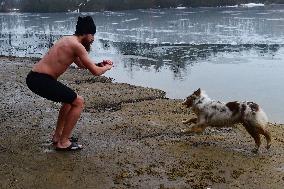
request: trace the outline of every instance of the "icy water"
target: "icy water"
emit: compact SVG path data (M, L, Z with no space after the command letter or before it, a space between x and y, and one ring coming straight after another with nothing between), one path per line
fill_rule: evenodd
M248 7L177 9L162 9L93 13L76 13L40 14L0 13L0 55L41 57L52 43L62 35L70 35L74 33L75 24L78 15L91 15L96 22L98 31L91 55L97 62L103 59L112 59L116 67L105 75L114 78L118 82L122 82L149 87L159 88L167 92L167 96L171 98L184 98L196 89L201 88L205 90L211 98L226 101L240 100L255 101L263 107L272 122L284 123L284 97L282 99L284 75L284 5L274 5L272 6Z

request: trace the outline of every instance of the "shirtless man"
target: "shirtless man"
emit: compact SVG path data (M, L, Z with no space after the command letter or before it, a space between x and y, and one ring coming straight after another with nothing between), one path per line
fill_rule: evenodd
M86 17L79 17L77 22L75 35L71 36L67 36L60 38L41 60L33 66L32 70L27 76L26 81L29 89L38 95L52 101L63 103L58 115L57 125L52 140L56 150L69 151L82 149L82 145L79 145L76 138L71 137L72 131L78 120L83 109L84 103L84 99L78 95L71 89L57 81L58 77L65 72L70 65L74 62L78 67L87 69L94 75L98 76L103 74L112 68L112 61L106 60L96 65L89 57L88 54L91 45L94 40L94 35L96 32L96 27L91 16Z

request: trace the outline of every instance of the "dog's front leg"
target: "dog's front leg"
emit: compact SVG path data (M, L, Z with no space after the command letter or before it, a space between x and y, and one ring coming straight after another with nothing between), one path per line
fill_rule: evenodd
M191 131L197 133L202 133L205 129L207 125L204 123L199 123L195 125L190 128Z
M182 121L183 124L193 123L197 123L197 118L193 118L186 120Z

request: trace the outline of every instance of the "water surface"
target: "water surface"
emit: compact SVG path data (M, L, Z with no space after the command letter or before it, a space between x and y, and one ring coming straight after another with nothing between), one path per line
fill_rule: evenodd
M283 114L284 110L282 94L284 90L283 82L284 36L284 5L279 5L259 7L204 8L188 9L158 9L115 12L89 13L74 14L70 13L45 14L13 13L0 13L0 54L14 56L41 57L56 39L63 35L73 35L76 21L78 15L91 15L96 22L98 31L91 55L97 62L106 59L113 59L116 67L105 75L115 78L116 82L121 82L150 87L159 88L167 92L167 96L171 98L184 98L196 89L201 88L207 91L208 95L214 99L226 101L239 100L245 100L254 101L260 104L273 122L284 122Z

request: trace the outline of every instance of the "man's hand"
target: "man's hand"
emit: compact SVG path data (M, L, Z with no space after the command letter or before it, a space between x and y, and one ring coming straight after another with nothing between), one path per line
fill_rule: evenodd
M106 64L104 67L108 70L109 70L114 66L111 64Z
M102 67L106 66L107 65L113 65L113 62L110 60L103 60L103 61L97 64L97 66Z
M105 66L106 65L113 65L113 62L110 60L103 60L102 64Z

